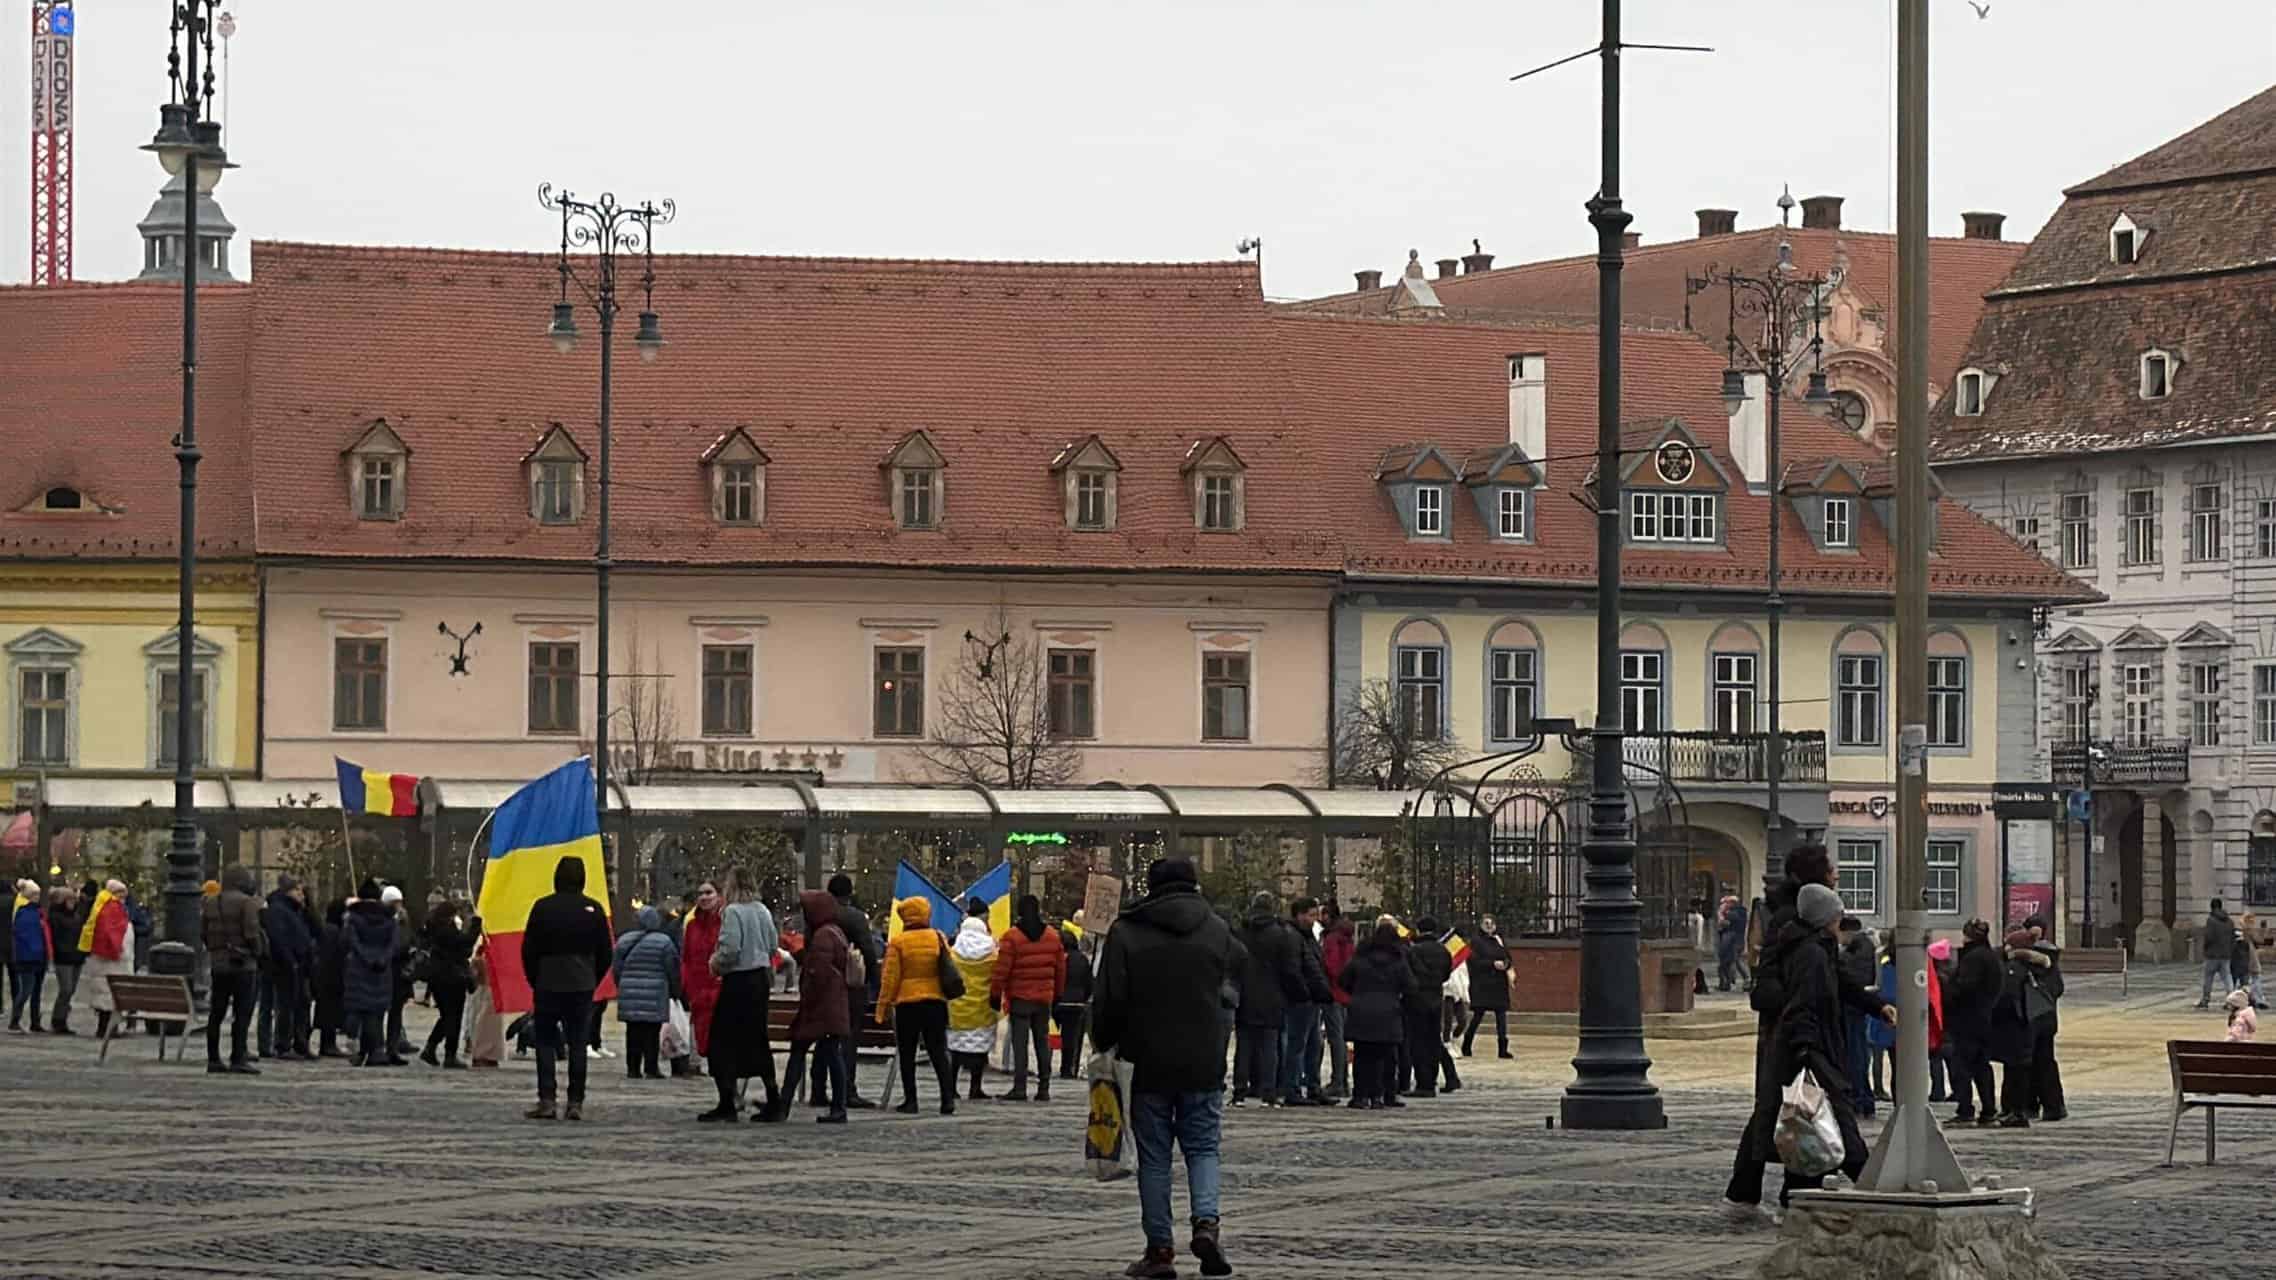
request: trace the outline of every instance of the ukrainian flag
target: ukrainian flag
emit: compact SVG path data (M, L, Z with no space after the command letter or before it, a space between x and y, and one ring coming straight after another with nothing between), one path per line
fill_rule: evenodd
M556 867L563 857L577 858L585 864L585 894L606 905L610 901L602 852L594 778L589 757L578 757L515 792L492 815L488 857L477 909L490 944L486 952L495 1007L501 1013L523 1012L532 1009L531 989L521 964L521 941L532 907L553 892Z
M932 911L932 927L953 938L966 913L965 903L976 896L988 905L988 921L991 934L999 937L1011 927L1013 872L1007 859L953 897L940 890L928 877L905 861L898 866L894 896L895 903L914 897L922 897L930 903ZM889 913L889 937L903 930L898 912Z

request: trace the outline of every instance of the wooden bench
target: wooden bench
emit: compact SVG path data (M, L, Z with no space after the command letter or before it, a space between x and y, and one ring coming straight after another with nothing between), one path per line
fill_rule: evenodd
M880 1109L892 1107L894 1089L898 1081L897 1042L893 1028L878 1026L870 1016L871 1008L865 1004L853 1032L856 1062L880 1058L887 1063L886 1079L879 1101ZM787 1053L789 1048L789 1027L796 1013L797 1003L795 996L784 997L778 994L768 1005L769 1042L779 1051ZM805 1086L809 1091L817 1072L814 1064L810 1060Z
M2072 948L2062 952L2060 963L2065 977L2114 974L2121 977L2121 995L2131 994L2127 950L2122 946L2105 948Z
M98 1063L105 1061L110 1042L132 1016L148 1021L159 1034L158 1057L164 1061L169 1027L179 1026L174 1059L179 1062L190 1038L206 1026L197 1016L188 979L176 976L132 975L114 974L107 977L114 1012L102 1040Z
M2173 1165L2179 1124L2184 1112L2194 1107L2206 1110L2205 1165L2212 1166L2216 1155L2216 1111L2222 1107L2276 1109L2276 1044L2175 1040L2167 1042L2173 1089L2173 1103L2166 1168Z

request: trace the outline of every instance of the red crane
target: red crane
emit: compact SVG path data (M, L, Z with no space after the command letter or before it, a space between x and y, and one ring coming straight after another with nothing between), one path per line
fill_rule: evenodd
M31 103L31 280L34 285L64 284L72 281L72 50L76 16L69 0L32 0Z

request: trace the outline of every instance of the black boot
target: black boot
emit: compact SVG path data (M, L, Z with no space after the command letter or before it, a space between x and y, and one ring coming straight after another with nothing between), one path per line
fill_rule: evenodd
M96 1015L96 1037L102 1038L108 1035L112 1013L106 1010L97 1010Z

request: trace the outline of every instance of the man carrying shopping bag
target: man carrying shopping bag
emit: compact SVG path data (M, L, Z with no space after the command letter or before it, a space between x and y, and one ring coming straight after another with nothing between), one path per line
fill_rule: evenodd
M1246 959L1244 949L1199 893L1195 869L1187 858L1165 858L1150 866L1146 899L1117 918L1106 938L1095 980L1092 1041L1102 1054L1112 1054L1131 1067L1126 1122L1136 1145L1140 1205L1147 1252L1126 1274L1144 1279L1176 1276L1171 1195L1171 1143L1184 1152L1191 1200L1191 1248L1208 1277L1231 1274L1219 1240L1219 1150L1228 1036L1239 1000L1238 979Z
M1775 1030L1776 1065L1772 1078L1787 1088L1805 1072L1823 1092L1822 1099L1811 1099L1811 1109L1830 1108L1841 1138L1840 1170L1854 1182L1871 1154L1857 1123L1855 1101L1846 1085L1850 1077L1843 1014L1844 1006L1893 1025L1896 1014L1875 992L1845 980L1838 966L1838 929L1844 913L1838 893L1822 884L1805 884L1798 894L1796 918L1784 922L1762 955L1761 968L1776 971L1786 996ZM1822 1189L1827 1173L1791 1163L1782 1149L1777 1157L1787 1165L1780 1195L1780 1206L1788 1205L1792 1191Z

